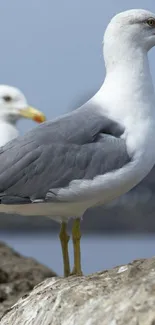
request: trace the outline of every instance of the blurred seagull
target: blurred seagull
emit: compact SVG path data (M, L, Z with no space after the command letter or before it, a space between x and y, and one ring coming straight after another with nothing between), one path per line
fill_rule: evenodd
M37 122L37 123L41 123L45 121L45 117L43 113L37 110L30 106L29 107L25 97L22 92L18 89L7 85L0 85L0 146L4 145L11 140L17 137L19 134L18 130L16 126L18 120L22 118L26 118L31 119Z
M155 163L155 95L150 72L147 53L155 44L155 14L148 11L138 9L126 11L115 16L108 25L104 38L104 55L106 70L106 75L104 83L96 95L80 108L51 121L42 124L22 137L15 139L0 149L0 212L13 213L24 215L41 215L48 216L61 223L60 237L64 264L64 275L68 276L72 274L82 275L80 248L80 218L84 213L89 208L109 202L127 192L140 182L150 171ZM68 249L68 243L69 237L65 228L70 217L75 217L72 230L72 235L74 250L74 270L70 273L70 267Z

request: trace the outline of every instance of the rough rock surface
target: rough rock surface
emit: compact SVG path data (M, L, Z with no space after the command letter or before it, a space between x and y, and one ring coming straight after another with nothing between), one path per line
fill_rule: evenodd
M108 271L108 270L88 276L76 277L73 276L67 279L57 278L48 279L36 286L32 292L22 298L4 315L0 321L0 325L155 325L155 258L145 260L137 260L127 265L120 266Z
M25 294L32 290L35 285L39 283L45 279L57 275L53 271L35 261L34 259L28 258L22 256L6 245L0 241L0 316L10 307L21 297Z

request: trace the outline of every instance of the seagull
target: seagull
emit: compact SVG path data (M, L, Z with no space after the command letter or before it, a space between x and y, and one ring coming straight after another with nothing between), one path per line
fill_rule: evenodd
M28 118L40 123L45 121L45 117L44 114L37 110L32 107L28 106L26 99L22 92L18 89L17 88L6 85L0 85L0 146L4 145L11 140L15 138L19 135L16 125L19 119L24 118Z
M34 216L36 215L47 216L60 223L60 239L62 251L64 270L64 276L77 275L82 275L80 243L81 234L80 229L80 220L86 210L110 202L133 188L150 172L155 163L155 151L154 147L155 135L155 95L149 67L147 53L155 44L155 14L141 9L124 11L112 18L105 32L103 46L106 74L104 82L96 94L82 106L71 112L50 121L46 121L23 136L13 140L0 149L0 212ZM74 252L74 265L71 271L68 250L69 236L67 232L67 221L73 217L72 237Z

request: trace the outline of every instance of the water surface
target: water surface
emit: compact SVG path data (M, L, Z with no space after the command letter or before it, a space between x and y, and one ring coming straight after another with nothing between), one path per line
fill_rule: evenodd
M155 255L155 236L134 236L125 235L127 236L87 235L83 235L81 242L83 272L87 274L116 266L116 265L128 263L134 259L141 258L151 257ZM51 268L60 275L62 275L62 269L61 250L57 234L53 233L33 233L29 234L9 233L4 233L0 233L0 240L4 241L14 248L17 251L26 256L32 257ZM72 263L73 260L72 243L70 243L69 249Z

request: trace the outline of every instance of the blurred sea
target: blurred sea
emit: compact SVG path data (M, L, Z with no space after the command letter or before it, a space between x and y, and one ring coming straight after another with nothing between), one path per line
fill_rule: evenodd
M132 236L128 235L107 235L83 234L81 242L82 256L82 265L84 274L88 274L110 268L130 262L135 259L151 257L155 255L155 236L141 235L142 236L136 235ZM42 232L38 233L30 232L32 233L2 232L0 234L0 240L11 246L17 251L26 256L32 257L53 269L57 274L62 275L62 267L61 252L58 235L57 233ZM73 261L72 244L70 241L69 251L70 249L71 262Z

